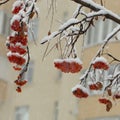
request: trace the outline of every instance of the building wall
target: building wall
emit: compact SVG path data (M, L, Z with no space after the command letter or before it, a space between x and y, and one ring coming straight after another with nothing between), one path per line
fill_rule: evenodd
M31 61L33 61L33 70L32 81L25 86L20 94L16 92L14 83L13 82L16 78L17 74L14 70L10 71L8 71L12 69L10 64L8 61L8 63L10 67L7 71L12 76L13 74L14 78L9 76L11 84L7 83L10 90L6 95L10 97L5 102L2 108L0 105L1 116L0 120L17 120L15 115L23 114L23 116L26 116L26 120L28 115L29 120L41 120L39 119L45 120L49 119L50 120L61 120L59 119L65 120L67 119L72 120L76 120L77 116L77 101L72 94L71 91L72 86L76 84L78 82L77 77L77 76L72 77L72 74L66 74L64 75L54 67L53 61L55 57L56 58L60 57L60 53L55 49L42 61L43 56L47 45L40 45L40 41L48 32L50 28L51 19L51 15L47 16L48 12L47 4L47 0L42 0L44 1L38 1L39 12L40 14L38 18L40 22L39 27L38 36L38 40L36 41L37 45L35 45L33 41L29 42ZM67 1L59 0L57 4L57 10L58 14L55 14L54 19L54 26L52 26L52 28L51 32L52 32L61 24L58 20L60 19L60 21L64 21L72 15L71 13L73 12L76 5L71 2ZM11 0L7 5L3 5L1 9L7 11L5 12L10 12L11 4L12 6ZM1 51L5 50L4 56L7 61L6 54L6 48L5 48ZM3 37L4 42L7 39L3 36L0 36ZM27 110L24 112L22 112L22 109ZM64 3L65 4L60 5L63 1ZM53 45L53 43L50 44Z
M40 39L44 37L48 32L50 28L51 15L47 16L47 0L41 0L43 1L38 1L39 12L40 14L38 20L39 18L40 23L39 25L38 40L36 41L37 45L35 45L33 41L29 43L31 59L33 62L33 70L32 81L27 85L23 88L23 92L20 94L16 93L15 88L13 82L16 78L16 73L12 69L10 64L7 60L6 55L6 51L5 47L3 48L2 49L4 42L6 39L5 37L1 36L0 37L3 41L1 44L1 50L0 55L4 57L5 65L1 67L0 72L4 67L4 76L2 79L7 81L7 94L5 98L4 102L0 107L0 120L16 120L15 117L17 113L15 112L18 110L23 107L23 108L27 108L26 115L30 116L29 117L29 120L41 120L39 119L45 120L49 119L50 120L68 120L66 119L73 120L84 120L99 117L110 116L114 116L119 115L119 104L118 106L114 106L110 113L105 112L104 107L96 102L96 96L89 97L89 98L84 100L80 100L74 97L71 92L71 88L79 82L79 74L71 75L73 74L62 74L57 70L54 67L53 62L54 58L58 58L60 53L55 49L42 61L43 54L45 50L47 45L40 45ZM73 15L71 14L76 6L72 1L70 1L58 0L57 6L57 10L55 11L59 12L54 16L54 26L52 26L52 32L61 24L58 20L64 21ZM88 60L90 60L98 48L98 46L94 46L86 49L85 49L84 53L84 57L82 57L82 58L84 62L85 68L88 66ZM6 12L10 12L10 10L12 3L10 2L6 5L0 6L0 8L5 10ZM111 48L111 50L118 56L117 52L115 51L119 49L119 44L115 43L111 44L112 48L116 48L114 52ZM118 5L117 3L112 0L105 0L107 1L106 6L111 8L111 2L115 3L115 5L114 6ZM118 12L117 8L118 7L113 7L117 9L114 11ZM7 75L6 76L5 71L7 71ZM53 43L49 44L53 46ZM119 2L119 0L115 1ZM4 83L5 82L3 82L2 87ZM91 52L88 51L93 51Z
M108 112L107 113L105 105L99 103L98 99L103 96L101 95L97 96L95 95L91 95L93 96L89 96L87 99L83 99L79 100L79 115L78 119L81 120L108 120L112 119L110 120L116 120L114 119L119 120L120 118L119 108L120 109L119 101L117 102L113 102L113 106L111 110ZM96 44L93 43L92 45L88 45L84 50L83 55L83 61L84 69L87 69L89 65L89 63L96 54L100 47L101 43L96 43L98 44L94 43ZM120 45L120 41L118 41L120 40L109 43L105 49L105 51L110 53L114 55L116 58L120 59L119 52L118 52ZM114 1L110 0L102 0L105 6L106 7L114 12L118 14L120 14L119 6L120 2L119 0ZM97 3L100 3L100 1L96 0ZM111 59L107 57L108 61ZM97 40L97 35L96 37L96 42Z

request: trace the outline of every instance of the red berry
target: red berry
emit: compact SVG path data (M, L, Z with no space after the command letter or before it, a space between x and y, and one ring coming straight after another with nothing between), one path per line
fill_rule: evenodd
M15 81L16 85L22 86L26 84L28 82L25 80L15 80L14 83Z
M73 91L73 95L74 95L79 98L84 98L88 97L88 94L79 88L77 88L77 89Z
M61 68L60 68L62 72L69 73L69 69L70 63L65 61L64 60L61 64Z
M21 87L17 87L16 91L19 93L22 92Z
M71 62L70 64L70 68L69 68L71 73L75 73L79 72L82 68L82 65L75 62Z
M98 86L95 84L91 84L90 86L89 84L89 89L92 90L98 90Z
M13 55L9 55L8 58L11 63L16 63L16 64L21 66L22 65L26 62L26 59L20 56L12 54Z
M15 45L11 45L9 48L10 51L14 53L25 54L27 51L23 48L19 46Z
M69 71L69 65L71 64L65 61L60 61L62 62L57 61L55 62L54 63L55 67L59 69L63 72L68 73Z
M20 21L18 20L14 20L11 26L11 29L18 32L22 30Z
M100 98L99 101L101 103L106 104L110 101L108 99L104 98Z
M14 70L19 71L23 68L17 66L13 66Z
M20 0L18 0L14 2L13 5L12 12L13 14L17 14L22 8L23 6L23 2Z
M107 70L109 67L106 63L102 62L95 62L93 65L94 68L97 69L102 69Z
M80 63L76 62L76 59L70 59L72 60L66 59L61 59L63 60L59 59L55 61L54 62L55 67L59 69L63 72L67 73L72 72L70 73L75 73L79 72L82 68L82 65Z
M108 70L109 68L109 66L106 59L105 58L101 56L102 57L96 57L95 61L92 63L94 64L92 64L95 69L99 69Z
M115 93L114 98L119 99L120 99L120 94L116 94Z
M22 8L22 4L21 6L18 6L14 7L14 9L12 11L13 14L17 14Z

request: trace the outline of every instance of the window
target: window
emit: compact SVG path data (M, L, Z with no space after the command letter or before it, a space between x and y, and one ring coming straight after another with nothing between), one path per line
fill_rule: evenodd
M55 80L58 81L62 80L62 75L64 74L60 71L58 71L57 74L57 76Z
M39 19L38 18L34 18L34 19L30 21L30 29L28 30L28 34L29 40L34 41L35 39L36 41L38 37L38 33L39 23Z
M64 10L63 15L62 21L65 22L67 20L68 16L68 11L65 11Z
M54 104L54 120L58 120L58 116L59 108L58 109L59 105L58 101L57 100Z
M85 36L85 44L86 46L90 45L94 45L100 43L105 39L106 35L112 31L117 25L118 24L110 20L107 19L106 18L104 22L103 19L99 19L96 21L94 21L94 26L91 26L88 30Z
M10 23L11 15L7 13L5 13L5 12L1 10L0 13L0 34L5 36L5 37L9 35L10 33Z
M15 110L15 120L29 120L29 107L27 106L19 106L21 107L17 107Z
M0 11L0 34L3 34L3 30L4 20L4 12L2 11Z

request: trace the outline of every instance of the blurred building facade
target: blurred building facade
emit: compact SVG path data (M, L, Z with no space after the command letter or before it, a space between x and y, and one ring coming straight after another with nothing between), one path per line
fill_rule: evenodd
M81 120L120 120L120 116L119 109L120 109L119 100L118 103L114 103L112 109L108 112L106 112L106 109L104 105L100 104L98 100L100 96L102 97L102 95L91 95L88 99L86 99L80 100L79 105L79 115L78 119ZM112 20L105 20L104 22L102 17L101 19L100 19L94 23L95 25L95 27L91 27L86 36L87 42L85 43L85 47L83 55L84 55L83 59L84 63L84 68L88 69L87 68L89 65L89 63L95 55L104 39L105 39L106 35L114 29L117 25L116 23L111 21ZM107 46L105 50L105 51L110 53L113 54L116 58L120 59L119 53L116 51L118 51L120 46L120 42L119 40L115 40L114 43L111 39L111 41ZM120 2L119 0L114 1L110 0L102 0L105 7L110 10L118 14L119 16L120 12L119 6ZM100 3L102 1L96 0L94 0L98 3ZM109 58L108 59L109 61Z
M39 23L37 19L34 23L34 28L36 35L37 40L35 45L33 41L29 42L31 60L28 72L25 77L25 78L29 80L28 84L23 88L23 92L19 94L15 91L16 87L13 82L15 80L18 73L13 70L11 65L7 59L6 54L7 51L5 45L6 38L10 33L9 24L11 17L11 12L12 1L11 1L4 5L0 6L0 41L0 60L1 58L0 70L2 74L0 74L0 120L48 120L46 119L53 120L109 120L107 119L114 120L120 120L119 105L114 106L110 113L106 112L104 106L101 106L97 101L97 96L91 96L87 99L80 100L74 97L71 92L71 88L79 82L79 74L71 75L73 74L64 74L54 68L53 59L59 57L59 52L55 50L51 51L49 55L45 57L42 62L43 54L46 48L46 45L40 46L40 39L44 37L48 32L50 28L51 20L51 10L49 15L46 13L50 10L47 5L47 0L43 0L37 2L39 8L40 16L38 17ZM54 26L52 26L52 32L62 23L59 21L65 21L71 17L77 5L70 1L58 0L57 3L56 10L57 14L54 15ZM96 41L92 40L90 43L86 43L86 48L85 48L83 60L85 65L84 67L87 68L89 61L87 60L91 60L94 55L100 44L100 40ZM120 11L119 8L120 1L118 0L115 1L111 0L105 0L105 6L110 9L119 14ZM111 52L115 53L118 59L119 57L117 51L119 47L119 41L110 44ZM92 36L88 37L94 37L94 31ZM92 51L91 53L88 51ZM112 30L112 25L111 28Z
M67 119L72 120L76 120L77 116L77 102L76 98L72 95L71 90L72 86L76 84L76 81L72 80L71 79L72 74L70 75L65 76L60 72L54 68L54 64L53 62L54 58L58 58L59 56L59 52L55 50L56 51L52 52L42 61L46 47L46 45L40 45L40 39L47 35L48 31L49 31L52 18L51 15L52 11L50 10L48 6L49 2L50 1L44 0L36 2L38 6L40 14L38 18L33 21L33 29L36 39L36 45L32 39L32 36L30 36L31 41L29 43L30 52L31 60L29 67L29 69L25 76L25 79L28 79L28 83L23 89L22 93L17 93L16 90L16 86L14 85L14 81L17 77L18 73L13 70L11 65L7 59L6 54L7 51L5 45L6 38L10 33L9 25L11 17L12 17L11 11L12 5L13 0L9 2L4 5L0 6L0 20L1 18L0 27L0 37L1 41L0 42L1 46L0 49L1 61L0 70L2 74L0 76L0 120L48 120L46 119L53 120L58 120L62 119L65 120ZM74 11L75 7L75 3L74 6L71 2L63 1L59 0L55 9L58 14L55 14L54 19L55 26L52 26L52 32L61 24L60 21L64 21L68 19ZM49 15L48 13L49 9L50 11ZM39 19L40 23L37 23ZM64 4L61 5L62 1ZM74 79L76 78L77 81L77 75ZM55 7L55 5L52 6Z

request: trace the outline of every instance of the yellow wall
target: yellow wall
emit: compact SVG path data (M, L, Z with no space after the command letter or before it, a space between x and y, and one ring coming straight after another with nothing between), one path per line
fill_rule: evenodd
M101 116L118 115L120 111L114 111L120 107L118 106L113 107L113 108L110 113L105 112L104 107L104 106L99 104L94 96L84 100L79 100L73 96L71 92L71 88L78 83L79 83L79 74L62 74L61 78L59 77L60 73L54 66L53 62L54 58L58 58L60 53L55 49L42 61L43 54L46 48L46 45L40 45L40 40L47 34L49 30L51 17L49 15L46 19L47 11L47 0L41 0L43 1L38 1L39 13L40 13L39 18L40 22L39 29L39 36L37 42L36 40L37 44L36 46L32 41L29 46L31 58L34 62L34 68L33 79L32 83L31 83L27 85L23 88L23 92L20 94L16 93L15 88L15 86L13 82L16 78L16 72L13 71L10 64L7 60L6 56L6 52L5 48L2 48L4 43L3 41L2 46L0 49L0 55L4 56L4 58L6 61L6 66L2 66L0 70L5 69L6 68L7 72L2 75L4 75L6 80L10 80L7 84L8 88L7 95L7 97L5 101L0 107L0 120L15 120L15 111L16 107L23 106L29 106L29 120L54 120L54 105L57 100L59 104L58 111L59 111L58 116L58 120L84 120L88 118L92 118ZM73 15L71 14L76 6L72 1L58 0L57 7L57 14L55 14L54 19L54 25L52 28L52 32L58 28L58 27L61 23L58 22L59 18L61 21L63 16L63 12L70 11L70 13L68 13L68 18ZM90 60L98 48L99 47L96 46L88 48L84 51L83 59L84 63L84 67L85 69L88 65L88 60ZM119 44L113 42L112 51L114 47L115 48L113 52L117 55L119 54L115 51L117 51L119 47ZM5 9L6 11L10 9L11 3L8 3L8 4L1 7L1 9ZM112 0L106 0L108 1L107 6L112 2L117 3ZM1 39L6 40L6 38L0 38ZM77 108L80 108L78 112ZM78 117L78 113L79 111L79 116ZM115 0L118 1L119 3L119 0ZM79 55L81 56L80 52ZM88 52L91 51L93 52Z

